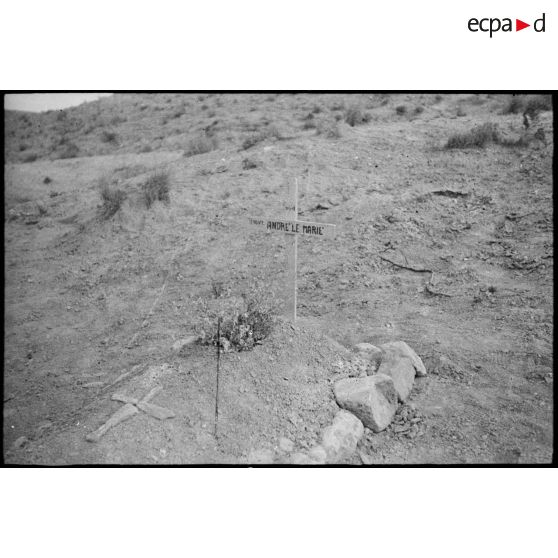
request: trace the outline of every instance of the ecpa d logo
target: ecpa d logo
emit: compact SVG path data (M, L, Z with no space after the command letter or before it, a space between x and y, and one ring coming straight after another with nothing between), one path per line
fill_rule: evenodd
M488 32L491 39L495 32L513 32L514 30L511 18L484 18L480 19L472 18L468 22L468 29L472 32ZM535 32L545 32L545 13L543 13L541 17L535 20L532 26ZM532 25L519 19L515 19L515 32L520 31L528 27Z

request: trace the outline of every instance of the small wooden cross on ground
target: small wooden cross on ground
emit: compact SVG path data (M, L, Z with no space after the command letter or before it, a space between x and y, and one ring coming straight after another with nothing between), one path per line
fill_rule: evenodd
M87 441L94 442L98 442L104 434L116 425L129 419L140 411L142 411L151 416L160 420L164 420L175 416L174 412L168 409L150 403L149 401L163 389L162 386L155 386L144 397L140 399L121 394L113 394L112 399L126 404L115 413L99 428L94 432L86 436Z
M335 224L303 221L298 220L298 182L295 178L294 189L294 205L289 208L286 219L282 220L254 218L249 218L249 224L265 228L267 231L282 232L286 234L287 242L288 266L287 314L295 324L297 313L297 254L298 236L301 235L315 237L333 237L335 234Z

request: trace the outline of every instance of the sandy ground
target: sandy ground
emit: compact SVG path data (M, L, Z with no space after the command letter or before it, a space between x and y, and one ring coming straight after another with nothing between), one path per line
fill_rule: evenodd
M217 150L185 158L176 142L147 153L126 152L126 143L106 154L5 164L5 257L4 458L7 463L55 464L92 463L245 463L250 449L275 447L281 435L291 438L299 448L310 447L337 411L331 387L353 355L354 343L405 340L424 360L429 376L417 380L410 400L421 428L412 432L395 424L379 435L367 432L352 463L548 463L553 455L553 293L552 112L539 116L547 139L522 147L491 146L447 151L442 147L451 134L491 120L512 136L522 133L521 115L500 113L504 101L496 96L393 96L384 103L365 95L361 98L373 119L355 128L339 121L340 138L327 138L303 127L303 117L317 106L316 118L341 113L330 96L264 96L210 96L190 107L195 129L219 119ZM248 217L285 215L289 188L297 177L300 187L300 219L337 224L336 238L299 240L297 326L281 321L273 335L253 351L223 354L219 436L214 438L215 349L193 346L178 355L170 349L175 341L196 331L196 299L211 296L211 281L220 281L238 291L256 277L279 291L286 281L286 242L283 234L265 234L248 224ZM97 444L84 439L123 405L109 398L127 389L152 366L164 365L163 390L153 402L173 410L176 418L159 421L142 412L108 432ZM171 203L156 203L148 210L141 203L138 186L152 170L165 169L171 175ZM106 176L130 193L121 211L108 221L99 218L98 182ZM268 121L278 126L282 140L271 136L244 151L241 139ZM130 369L135 373L113 388L110 384ZM247 170L243 159L250 158L257 166ZM394 108L402 104L409 108L401 115ZM157 126L144 124L147 137ZM122 124L131 135L134 123Z

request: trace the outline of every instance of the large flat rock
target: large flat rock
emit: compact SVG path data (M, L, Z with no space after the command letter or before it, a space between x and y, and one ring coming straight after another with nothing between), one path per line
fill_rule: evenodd
M398 396L392 378L383 374L378 374L361 378L348 378L338 381L334 387L335 398L339 406L357 416L365 426L376 432L382 431L391 423L397 408Z

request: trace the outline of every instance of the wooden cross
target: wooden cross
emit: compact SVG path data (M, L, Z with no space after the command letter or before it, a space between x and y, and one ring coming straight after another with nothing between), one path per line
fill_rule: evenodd
M295 324L297 315L296 309L297 303L297 252L298 236L301 235L313 237L331 237L335 236L335 225L326 223L303 221L298 220L298 182L295 178L294 189L291 187L294 202L293 206L289 207L285 220L249 218L249 224L265 228L268 231L286 233L287 243L288 265L287 314Z

